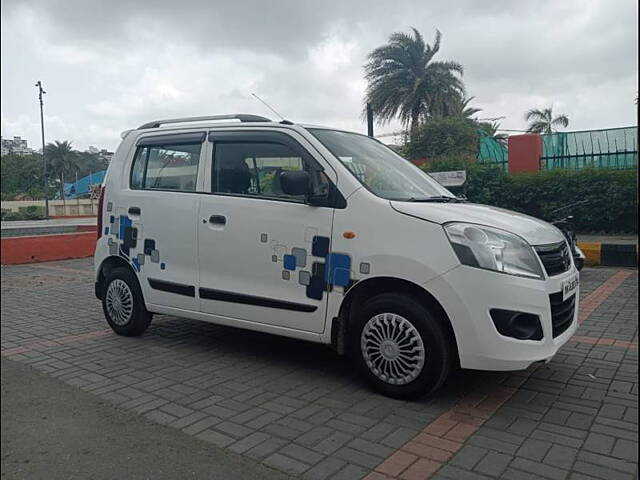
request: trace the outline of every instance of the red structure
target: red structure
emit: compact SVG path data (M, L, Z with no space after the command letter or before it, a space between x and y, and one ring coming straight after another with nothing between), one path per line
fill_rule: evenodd
M508 138L508 169L510 174L528 172L536 172L540 170L540 161L543 151L543 144L542 137L537 134L523 134L521 135L513 135Z
M95 226L91 226L93 231L74 233L48 235L30 236L5 237L1 239L1 265L20 264L88 257L93 256L95 248L96 239Z

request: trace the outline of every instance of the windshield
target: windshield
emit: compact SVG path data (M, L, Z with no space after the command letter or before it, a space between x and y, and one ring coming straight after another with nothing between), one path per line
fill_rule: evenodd
M307 130L313 135L366 187L375 194L380 197L391 200L420 201L433 197L456 197L424 172L413 164L399 156L388 147L378 141L363 135L341 131L311 128Z

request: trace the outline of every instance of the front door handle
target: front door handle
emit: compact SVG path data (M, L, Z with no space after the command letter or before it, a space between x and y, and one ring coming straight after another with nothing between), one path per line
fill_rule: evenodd
M209 218L209 223L219 225L225 225L226 223L226 217L222 215L211 215Z
M138 215L138 217L141 213L141 211L140 207L131 206L133 207L129 207L128 212L129 214L134 215Z

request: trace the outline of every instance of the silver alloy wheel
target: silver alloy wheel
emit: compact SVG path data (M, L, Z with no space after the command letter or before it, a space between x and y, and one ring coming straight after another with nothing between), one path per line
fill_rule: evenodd
M371 318L365 325L361 334L361 349L363 357L370 371L384 382L394 385L403 385L411 382L418 376L424 367L425 357L425 349L421 336L415 327L406 318L394 313L381 313Z
M111 319L116 325L123 326L127 324L131 319L133 311L133 295L127 283L120 279L115 279L108 286L105 299L107 310Z

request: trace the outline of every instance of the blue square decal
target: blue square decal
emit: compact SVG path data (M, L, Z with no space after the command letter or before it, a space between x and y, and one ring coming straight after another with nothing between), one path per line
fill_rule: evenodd
M296 257L293 255L286 254L283 258L284 264L284 268L288 270L295 270L296 266Z
M345 286L349 284L350 278L351 259L347 254L331 253L327 258L327 267L325 270L325 279L328 284L339 286Z
M119 226L119 238L123 239L125 235L125 231L126 227L130 227L132 224L131 220L126 216L121 215L120 217Z
M324 257L328 254L329 250L329 246L330 240L328 237L318 236L314 236L312 243L312 255L318 257Z
M322 300L324 290L326 289L326 285L323 278L316 276L311 276L309 283L306 287L306 296L310 298L318 300Z

